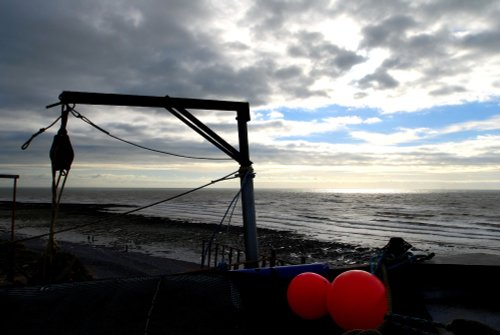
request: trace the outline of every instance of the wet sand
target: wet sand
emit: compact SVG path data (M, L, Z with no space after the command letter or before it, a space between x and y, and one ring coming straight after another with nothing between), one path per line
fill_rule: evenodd
M133 214L125 215L109 212L115 205L77 204L62 204L57 222L57 230L66 230L56 235L56 239L61 249L75 255L96 279L168 274L202 270L203 243L213 239L210 267L216 266L220 260L232 264L236 262L235 254L230 262L227 256L228 250L240 251L243 258L245 244L243 226L223 226ZM321 262L333 266L339 266L369 263L381 250L331 241L319 241L291 232L258 228L257 232L260 257L266 261L265 265L269 265L269 258L274 255L279 265ZM51 210L49 203L18 203L16 207L16 238L20 240L48 232ZM435 262L466 264L500 264L500 256L492 255L476 254L472 255L436 256L430 261ZM4 241L10 238L10 203L0 203L0 236ZM31 239L21 242L29 249L42 253L47 243L47 235L39 238ZM218 259L215 258L215 247L218 243ZM204 266L209 265L206 253ZM226 256L221 258L223 246Z
M61 204L56 230L66 230L55 236L61 249L70 252L79 258L96 278L104 278L143 275L155 275L197 270L201 268L203 244L212 239L213 245L219 244L224 246L226 252L230 249L244 251L244 227L234 226L223 226L139 215L123 215L107 212L114 205L76 204ZM331 265L343 265L369 262L376 250L348 244L313 240L301 235L289 232L258 228L257 232L259 252L263 258L273 255L284 264L293 264L317 262L325 262ZM16 207L16 238L21 239L47 233L50 221L50 204L40 203L18 203ZM10 215L8 203L1 203L1 231L6 238L10 232ZM42 252L46 244L47 236L21 242L27 247ZM211 256L214 263L214 249ZM81 228L71 229L77 226Z

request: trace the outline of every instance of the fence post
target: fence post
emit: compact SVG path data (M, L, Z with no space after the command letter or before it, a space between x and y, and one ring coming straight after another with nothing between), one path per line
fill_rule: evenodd
M214 267L217 267L218 257L219 248L219 244L217 243L215 246L214 262Z
M270 263L270 267L272 267L276 266L276 251L277 250L273 249L271 251Z
M204 267L205 265L205 252L206 240L203 240L202 242L202 246L201 263L201 267Z
M9 269L7 275L7 281L13 282L15 275L15 253L16 249L15 240L15 218L16 200L17 180L19 177L19 175L14 175L0 174L0 178L8 178L13 179L13 198L11 210L11 231L10 242L11 242L9 250Z

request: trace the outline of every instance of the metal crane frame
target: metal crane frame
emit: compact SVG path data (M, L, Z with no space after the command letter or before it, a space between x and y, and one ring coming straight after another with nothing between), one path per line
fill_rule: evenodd
M76 104L141 107L164 108L234 160L240 164L240 179L243 221L244 228L246 267L257 267L258 261L258 249L253 181L254 173L249 155L248 134L247 123L250 119L250 110L248 102L242 102L186 98L149 96L83 92L63 91L59 96L60 102L46 107L50 108L60 104ZM232 146L187 110L189 109L235 111L238 129L239 151Z

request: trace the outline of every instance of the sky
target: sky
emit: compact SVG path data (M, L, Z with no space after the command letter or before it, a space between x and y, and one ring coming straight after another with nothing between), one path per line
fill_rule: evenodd
M61 107L48 108L65 91L130 94L249 102L251 117L247 127L255 188L372 189L500 189L500 2L493 0L353 1L299 0L295 1L157 0L112 0L34 1L2 0L0 4L0 174L18 174L20 187L51 187L50 147L60 125L60 121L33 139L26 150L20 148L39 129L48 127L61 113ZM144 150L115 139L70 114L67 129L75 155L66 185L72 187L197 187L238 170L240 166L164 109L78 105L73 110L112 135L139 145L196 159L181 157ZM196 117L239 150L235 111L189 110ZM238 179L217 183L217 187L238 187ZM9 179L0 179L0 187L12 185Z

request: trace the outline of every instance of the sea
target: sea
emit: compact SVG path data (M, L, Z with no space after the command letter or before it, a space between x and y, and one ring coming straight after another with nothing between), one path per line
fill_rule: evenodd
M380 248L387 244L391 237L401 237L417 248L447 255L470 253L482 253L500 255L500 190L407 190L346 190L324 189L255 189L254 196L256 221L257 227L296 232L314 240L341 242L359 246ZM207 188L195 191L183 189L67 188L61 198L61 203L102 204L111 205L109 211L124 212L158 203L135 213L149 216L228 225L243 225L241 203L237 189ZM18 202L51 202L50 188L18 188L16 198ZM12 201L12 188L0 188L0 201Z

